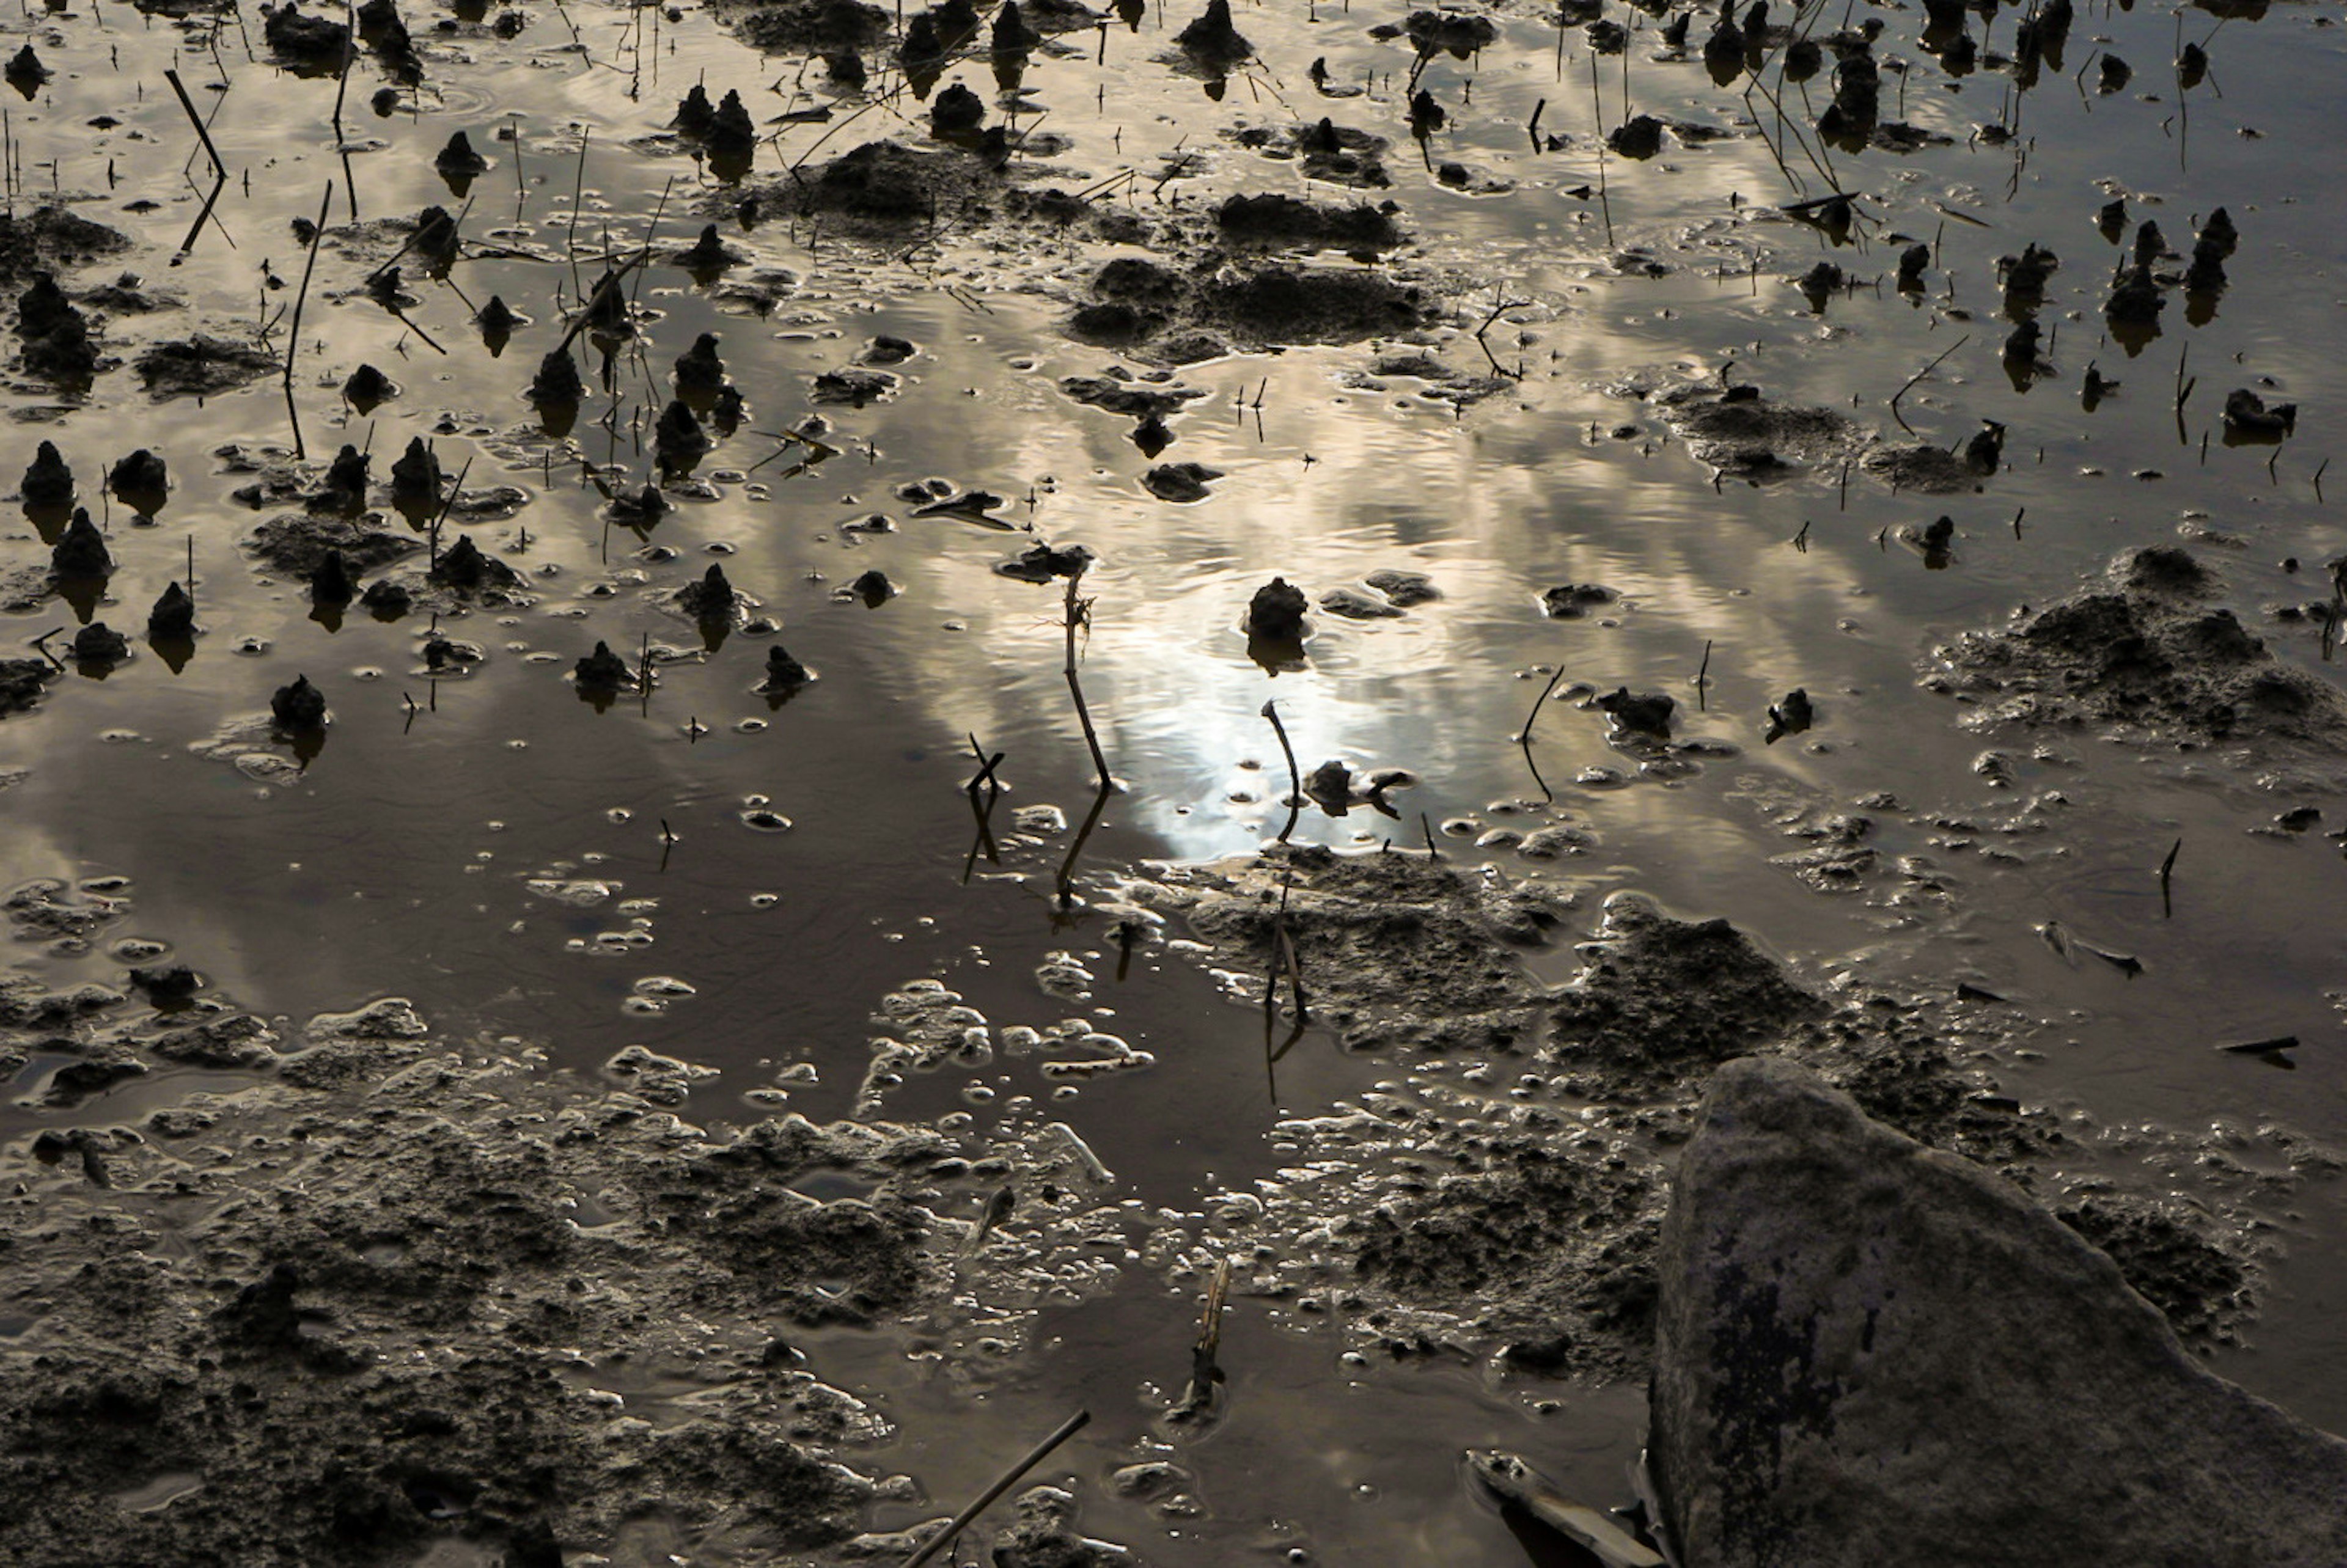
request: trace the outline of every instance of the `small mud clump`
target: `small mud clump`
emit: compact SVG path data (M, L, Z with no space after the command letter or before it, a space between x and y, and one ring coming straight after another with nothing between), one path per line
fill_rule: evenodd
M541 407L576 407L585 397L586 386L576 363L567 349L557 348L544 356L528 389L528 401Z
M86 384L96 374L99 361L87 318L67 300L51 273L40 272L18 301L18 329L23 343L23 363L29 373L53 382L69 384Z
M721 620L730 617L740 601L740 596L726 577L721 565L712 563L701 579L686 585L678 594L677 601L679 610L699 620Z
M598 641L592 653L579 660L574 667L574 679L578 688L587 692L615 692L633 684L634 675L627 662L612 651L605 641Z
M323 727L326 721L327 710L323 694L302 675L297 675L295 682L277 690L271 698L272 722L286 732L313 732Z
M59 578L88 579L102 578L113 571L115 563L103 536L85 508L77 507L68 525L52 550L52 569Z
M2041 609L2023 613L2004 630L1970 632L1941 650L1924 684L1975 707L1967 725L1977 728L2006 724L2100 728L2117 739L2192 745L2233 742L2287 742L2332 754L2347 752L2347 697L2336 685L2282 664L2229 610L2209 604L2220 584L2214 574L2180 548L2155 547L2122 555L2101 580Z
M1307 612L1309 601L1302 589L1276 576L1254 593L1245 614L1245 629L1252 637L1280 642L1301 641L1307 630Z
M76 484L72 471L53 442L44 439L38 445L34 460L25 473L20 487L21 500L28 507L60 507L70 504L76 493Z

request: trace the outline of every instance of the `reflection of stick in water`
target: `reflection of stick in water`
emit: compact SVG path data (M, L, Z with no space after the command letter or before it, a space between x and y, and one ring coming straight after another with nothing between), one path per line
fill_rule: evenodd
M1286 801L1289 810L1287 820L1277 836L1277 842L1286 843L1299 819L1303 793L1296 757L1282 723L1276 712L1275 701L1266 700L1260 713L1271 723L1285 754L1291 780L1291 788Z
M1077 668L1076 634L1079 627L1090 630L1093 600L1079 598L1077 591L1083 574L1081 568L1068 579L1065 603L1065 659L1063 668L1083 733L1094 764L1102 798L1114 786L1079 682Z
M1532 758L1531 742L1533 726L1542 709L1563 678L1563 669L1561 664L1553 673L1527 717L1526 724L1515 738L1521 748L1536 784L1542 788L1544 799L1553 800L1553 793L1546 784Z
M1073 838L1069 850L1057 873L1055 884L1057 905L1062 912L1073 904L1073 872L1086 843L1097 825L1114 790L1112 784L1103 780L1089 812Z

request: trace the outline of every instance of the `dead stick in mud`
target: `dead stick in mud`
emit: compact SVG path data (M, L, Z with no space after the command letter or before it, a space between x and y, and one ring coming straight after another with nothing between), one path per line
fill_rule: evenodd
M1211 1406L1214 1386L1225 1380L1218 1363L1219 1345L1232 1269L1229 1257L1219 1259L1209 1285L1201 1318L1199 1334L1192 1351L1193 1365L1190 1378L1183 1399L1172 1413L1177 1418L1194 1418Z
M964 787L967 792L974 796L982 785L989 786L993 792L999 793L1002 787L996 776L996 770L1008 753L999 750L989 756L979 744L972 733L968 738L974 755L979 764L979 770Z
M200 115L186 91L175 69L167 69L163 74L177 96L196 130L204 149L220 179L225 179L228 172Z
M2174 842L2159 868L2158 875L2162 895L2164 917L2172 917L2172 903L2170 897L2170 881L2172 871L2181 847L2182 841L2180 837Z
M1108 767L1081 689L1077 669L1076 633L1080 626L1090 629L1092 600L1080 599L1077 592L1083 573L1081 569L1068 579L1063 621L1065 642L1063 671L1096 772L1099 788L1104 794L1114 788L1114 781Z
M554 350L558 354L566 352L589 323L598 302L608 293L614 292L635 270L645 263L648 256L640 254L625 262L616 270L607 273Z
M1911 376L1891 397L1889 405L1902 428L1909 428L1899 413L1899 404L1907 393L1947 358L1968 343L1971 334L1967 333Z
M1440 861L1441 857L1434 842L1434 837L1427 814L1421 811L1420 815L1421 827L1427 851L1431 861Z
M1299 819L1303 797L1299 771L1292 746L1276 708L1276 700L1267 700L1259 712L1272 724L1286 758L1291 780L1291 790L1288 797L1289 817L1276 838L1279 843L1286 843Z
M436 569L439 539L441 528L459 496L472 460L468 456L441 507L429 527L427 539L427 573Z
M1090 1422L1090 1411L1080 1409L986 1490L928 1542L906 1560L899 1568L920 1568L949 1542L958 1539L959 1532L1071 1436Z

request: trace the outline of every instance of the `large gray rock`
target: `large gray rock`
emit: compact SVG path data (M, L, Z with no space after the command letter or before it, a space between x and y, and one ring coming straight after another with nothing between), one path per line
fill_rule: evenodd
M2111 1261L1999 1176L1869 1121L1851 1100L1787 1061L1743 1058L1719 1070L1676 1177L1662 1240L1652 1459L1686 1568L1947 1568L1983 1563L2003 1568L2209 1568L2347 1564L2347 1445L2202 1369L2181 1347L2159 1314L2127 1287Z

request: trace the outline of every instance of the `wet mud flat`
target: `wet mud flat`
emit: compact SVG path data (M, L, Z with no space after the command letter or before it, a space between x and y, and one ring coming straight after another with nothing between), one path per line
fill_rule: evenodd
M1366 13L1020 3L894 12L853 3L660 8L60 9L26 23L0 246L22 520L0 545L0 804L11 942L0 999L0 1553L58 1563L897 1563L1071 1408L1096 1418L958 1543L1001 1563L1553 1560L1555 1501L1462 1456L1517 1450L1581 1504L1630 1503L1650 1384L1667 1526L1693 1561L1897 1560L1932 1483L1815 1501L1889 1451L1902 1382L1874 1337L2003 1399L1998 1357L1893 1310L1909 1200L1932 1249L2007 1261L2065 1327L2029 1373L2122 1396L2034 1439L2136 1496L2200 1497L2159 1466L2223 1474L2225 1440L2148 1457L2091 1429L2206 1430L2254 1454L2259 1561L2323 1560L2335 1448L2198 1369L2337 1409L2321 1301L2340 1220L2336 950L2299 912L2336 893L2342 530L2324 502L2336 324L2298 279L2334 240L2283 157L2323 131L2338 19L2316 5L2124 12L1604 6ZM1860 1235L1889 1262L1820 1278L1812 1236ZM1983 1453L2032 1407L2019 1395L1948 1441Z

